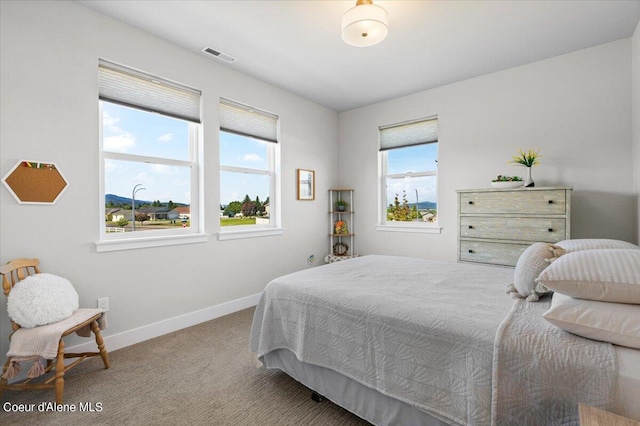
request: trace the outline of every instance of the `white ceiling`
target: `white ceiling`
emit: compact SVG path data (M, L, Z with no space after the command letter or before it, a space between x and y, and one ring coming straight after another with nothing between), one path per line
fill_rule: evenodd
M81 4L200 54L203 47L208 46L237 58L230 67L309 99L339 112L418 91L432 88L608 42L632 36L640 17L640 0L576 1L405 1L401 0L373 1L388 11L389 36L377 46L365 48L352 47L342 42L340 34L341 18L344 12L355 5L355 0L349 1L266 1L76 0Z

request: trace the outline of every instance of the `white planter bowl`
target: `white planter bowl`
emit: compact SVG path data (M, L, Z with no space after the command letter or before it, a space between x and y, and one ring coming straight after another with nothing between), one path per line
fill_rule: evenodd
M491 182L491 186L495 188L514 188L519 187L523 185L523 181L504 181L500 182Z

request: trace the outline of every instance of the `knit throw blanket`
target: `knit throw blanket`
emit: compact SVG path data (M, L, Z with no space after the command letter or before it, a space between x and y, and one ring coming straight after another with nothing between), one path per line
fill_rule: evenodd
M49 360L57 358L58 345L63 333L67 330L80 324L97 314L103 313L98 322L101 331L107 327L106 313L101 309L81 309L74 312L71 317L59 322L33 328L20 328L12 334L9 350L6 356L12 358L9 366L2 376L5 379L10 379L18 375L21 370L20 362L33 361L34 363L28 374L29 379L44 374L44 367L41 360ZM91 334L90 324L75 332L80 336L88 338Z
M549 308L551 298L548 297L536 303L528 303L521 299L516 301L511 311L497 332L494 350L492 425L521 425L578 426L578 402L608 410L615 408L616 355L611 344L586 339L566 332L545 321L541 315Z

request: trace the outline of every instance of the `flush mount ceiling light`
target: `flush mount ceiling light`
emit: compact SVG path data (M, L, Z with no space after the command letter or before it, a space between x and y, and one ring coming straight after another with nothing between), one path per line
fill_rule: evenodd
M365 47L372 46L380 42L388 35L387 11L383 8L372 4L372 0L357 0L356 6L348 10L344 15L342 19L342 38L344 42L350 45L360 47Z

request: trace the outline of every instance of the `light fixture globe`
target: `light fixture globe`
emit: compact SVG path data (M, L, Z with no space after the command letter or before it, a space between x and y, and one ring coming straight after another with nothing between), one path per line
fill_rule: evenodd
M351 8L343 15L342 22L342 38L344 42L350 45L360 47L365 47L372 46L380 42L387 36L388 32L387 12L384 8L372 4L372 0L358 0L355 7Z

